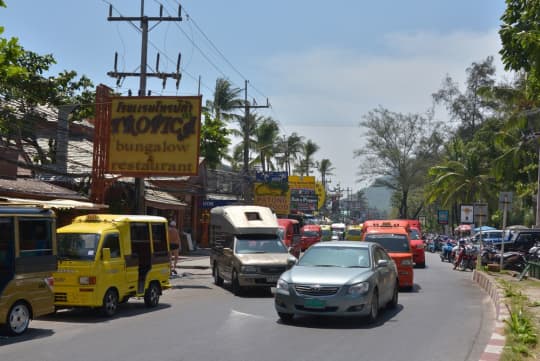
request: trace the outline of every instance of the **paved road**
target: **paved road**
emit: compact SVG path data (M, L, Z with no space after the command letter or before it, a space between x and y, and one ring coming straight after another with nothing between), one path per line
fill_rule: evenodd
M166 292L159 307L150 311L145 308L142 300L134 300L123 306L120 313L112 319L104 319L91 312L76 311L62 312L32 322L28 333L21 338L0 339L0 361L109 361L127 360L132 361L164 360L179 361L247 360L264 361L298 360L315 361L341 360L478 361L490 335L494 314L487 297L471 280L471 273L452 271L449 264L441 262L436 254L427 254L428 268L415 270L417 286L413 292L401 292L397 310L383 313L379 323L370 326L357 319L300 318L295 325L285 325L280 323L274 310L272 294L255 292L242 297L234 297L226 286L222 288L213 285L210 270L201 268L180 268L178 273L183 276L173 280L174 288ZM202 262L179 263L181 267L208 265L203 257Z

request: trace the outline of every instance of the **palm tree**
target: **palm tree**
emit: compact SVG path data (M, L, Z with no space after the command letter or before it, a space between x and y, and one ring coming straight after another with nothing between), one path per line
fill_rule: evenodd
M279 127L276 121L270 117L267 117L262 119L256 127L254 136L255 136L254 148L258 153L258 157L254 160L261 164L262 171L265 172L268 170L275 169L272 159L275 153L276 147L275 145L277 141L279 133Z
M235 114L231 112L232 110L242 108L244 104L244 100L238 97L243 89L232 87L232 83L227 79L219 78L216 81L213 100L206 103L206 108L213 114L216 119L230 120Z
M277 141L278 147L277 145L276 153L281 153L284 155L282 157L278 157L278 162L284 169L289 174L291 174L291 165L292 161L298 161L299 156L303 149L303 137L298 135L295 131L289 136L284 135Z
M326 190L326 182L327 184L326 177L334 174L331 172L335 169L332 165L331 161L328 159L323 159L319 162L316 162L316 166L321 176L321 181L325 190Z
M488 199L493 196L494 192L497 189L494 177L490 173L491 167L489 163L484 160L476 149L470 148L465 150L458 145L463 151L459 159L448 159L441 164L430 169L428 174L433 178L430 187L430 201L440 199L443 206L462 203L472 203L480 199Z
M310 173L310 168L314 165L312 158L314 154L315 153L319 150L319 146L311 140L308 140L304 145L303 150L303 154L304 158L301 162L301 168L305 170L305 173L308 177Z

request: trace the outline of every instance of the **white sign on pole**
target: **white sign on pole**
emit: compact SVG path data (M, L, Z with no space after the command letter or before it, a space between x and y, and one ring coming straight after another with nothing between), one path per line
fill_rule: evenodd
M473 218L474 213L474 209L473 205L461 205L461 213L460 222L463 224L470 224L474 223L474 216Z
M511 212L512 208L512 197L513 193L511 192L500 192L499 197L499 208L500 210L504 210L506 204L506 210Z

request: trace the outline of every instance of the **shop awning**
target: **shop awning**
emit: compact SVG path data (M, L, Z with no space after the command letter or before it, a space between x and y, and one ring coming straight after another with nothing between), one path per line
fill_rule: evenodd
M88 202L65 199L41 200L34 199L5 197L0 197L0 204L7 205L37 205L45 208L68 209L92 210L96 210L105 209L109 206L105 204L99 204Z
M470 232L471 230L471 225L469 224L462 224L455 228L456 233L457 232Z

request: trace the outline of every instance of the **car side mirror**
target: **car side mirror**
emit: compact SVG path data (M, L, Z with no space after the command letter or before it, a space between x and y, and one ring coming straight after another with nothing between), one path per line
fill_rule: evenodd
M110 248L103 248L102 251L102 260L105 261L109 261L111 258L111 253Z
M378 260L377 265L378 269L380 267L387 267L388 265L388 261L386 260Z

